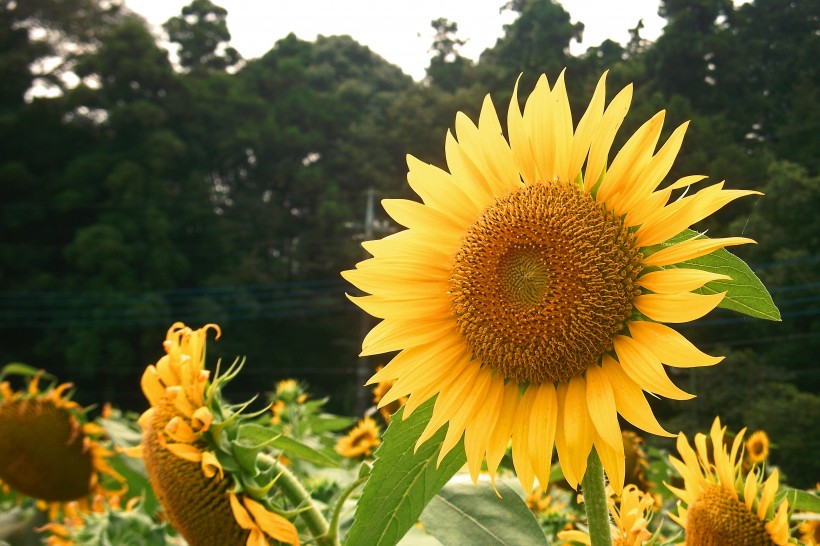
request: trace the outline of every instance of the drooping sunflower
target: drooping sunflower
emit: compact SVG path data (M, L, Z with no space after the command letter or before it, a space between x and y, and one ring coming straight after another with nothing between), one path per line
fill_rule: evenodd
M365 311L383 320L364 338L362 356L401 351L368 382L397 381L380 403L382 407L406 395L405 417L430 398L436 399L432 418L418 440L420 444L449 422L439 457L443 458L464 435L469 469L475 481L484 460L493 477L511 440L514 467L525 491L531 490L535 477L546 486L554 445L567 481L575 488L585 474L588 455L595 448L613 485L620 491L624 477L624 449L617 414L647 432L670 436L655 419L643 391L675 399L693 398L672 383L663 366L684 367L712 365L723 359L705 354L667 324L693 321L718 306L726 293L700 294L692 291L727 276L687 267L682 263L728 246L754 242L742 237L671 239L736 198L757 192L724 189L722 182L672 201L673 193L706 177L688 176L661 187L680 148L688 124L680 125L656 152L665 114L661 111L640 127L608 165L610 146L631 102L632 86L625 87L605 108L605 75L600 79L587 110L574 127L562 72L552 89L542 75L521 112L515 89L507 115L507 140L489 95L485 98L477 126L460 112L445 144L448 172L408 156L408 182L424 203L393 198L381 201L388 215L408 229L362 246L374 256L342 275L368 295L349 298Z
M54 520L70 504L81 510L88 510L96 496L108 497L123 494L126 490L125 479L111 467L110 460L113 452L106 447L103 428L87 419L87 411L70 398L71 383L51 384L41 391L40 384L45 372L39 372L27 378L28 384L26 390L14 391L8 381L0 381L0 485L4 490L16 493L19 499L30 498L35 500L38 507L48 511L49 519ZM0 372L0 379L14 374L10 366Z
M641 546L652 538L653 534L648 527L654 513L653 508L655 502L653 496L649 493L643 492L634 485L630 484L624 487L620 496L616 500L612 486L608 488L609 497L607 501L613 524L610 525L610 534L613 546ZM588 532L578 530L570 530L557 532L558 539L577 542L588 546L592 543Z
M701 546L784 546L789 543L788 501L784 498L777 507L774 500L780 482L776 468L764 483L762 471L754 467L745 477L740 470L740 449L745 429L736 436L730 450L723 444L726 427L722 427L717 417L711 428L709 438L713 447L710 458L706 435L699 433L693 438L697 452L691 446L683 433L678 435L677 448L682 460L670 456L670 461L685 481L683 489L665 485L679 498L677 514L669 514L685 531L687 544Z
M154 365L148 365L142 377L142 389L151 406L139 419L143 432L142 444L132 453L143 457L152 487L172 524L191 546L216 544L258 546L267 546L272 540L299 545L298 533L293 523L278 513L270 502L268 495L273 479L267 485L258 483L257 478L262 473L236 461L233 440L243 417L221 401L221 386L239 371L231 370L211 381L209 371L204 368L207 331L215 330L217 340L221 332L218 326L210 324L195 331L181 323L175 323L168 331L164 347L166 354ZM222 461L230 462L229 470L225 468Z
M375 448L381 444L380 433L380 428L373 419L369 417L365 417L343 437L337 442L335 449L342 456L350 458L358 458L370 456Z

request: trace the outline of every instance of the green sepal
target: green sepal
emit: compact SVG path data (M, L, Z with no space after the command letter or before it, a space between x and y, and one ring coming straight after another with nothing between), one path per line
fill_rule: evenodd
M692 268L731 276L731 281L718 280L710 282L694 292L702 294L714 294L726 291L726 295L718 307L732 310L752 317L775 321L781 321L780 313L765 286L745 262L725 249L719 249L707 255L675 264L661 267L661 269ZM652 248L656 251L690 239L707 239L704 235L688 229L674 237Z
M407 420L403 420L404 407L395 414L376 453L372 471L359 500L352 525L347 536L346 545L394 546L415 523L425 507L433 497L466 462L463 440L446 455L439 466L437 460L447 429L446 424L416 450L415 444L432 416L434 398L420 405Z

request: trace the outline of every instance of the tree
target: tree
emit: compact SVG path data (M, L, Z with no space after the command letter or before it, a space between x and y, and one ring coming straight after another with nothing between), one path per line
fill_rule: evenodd
M226 44L232 39L226 24L227 10L214 4L209 0L193 0L192 3L182 8L182 14L169 19L163 26L172 42L180 44L179 60L182 67L195 70L200 69L222 70L235 66L241 59L239 52Z

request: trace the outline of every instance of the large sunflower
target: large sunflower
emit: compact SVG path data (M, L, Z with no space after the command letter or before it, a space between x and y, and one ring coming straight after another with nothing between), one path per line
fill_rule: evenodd
M208 325L195 331L181 323L175 323L168 331L164 347L167 353L154 365L148 365L142 377L142 389L151 406L138 420L144 432L142 442L134 452L143 457L152 487L165 510L170 521L191 546L222 544L229 546L266 546L274 540L299 546L298 532L290 521L278 513L270 503L268 493L274 480L265 485L256 481L261 474L255 467L256 461L237 462L233 437L243 417L221 402L220 387L238 371L231 370L211 381L209 372L204 367L207 330L214 330L218 339L220 331L217 325ZM221 461L230 465L226 469Z
M712 454L711 458L706 435L699 433L695 435L694 441L697 451L692 448L683 433L678 436L677 447L682 460L670 457L672 464L684 479L684 489L667 486L679 499L677 514L670 513L671 517L686 530L686 544L701 546L783 546L789 543L788 501L783 499L777 507L774 500L780 483L776 468L764 483L762 471L756 466L743 477L740 467L739 453L745 429L736 436L729 452L724 443L725 427L721 428L720 419L716 418L710 431Z
M126 490L124 478L111 467L110 458L113 454L105 445L103 428L87 420L86 411L70 398L71 384L49 385L42 390L40 384L44 374L40 372L30 377L26 390L14 391L8 381L0 381L0 485L4 490L16 493L19 499L32 498L40 508L48 511L50 519L54 520L69 504L81 510L88 510L96 496L108 497L123 494ZM14 374L5 372L14 367L10 366L0 372L0 377Z
M589 452L596 448L612 484L620 491L624 474L624 450L617 414L649 433L669 435L655 419L642 391L675 399L692 398L670 381L662 364L678 367L713 365L723 359L705 354L665 323L684 323L699 318L717 306L726 294L701 295L692 291L727 276L675 265L725 247L754 241L738 237L715 239L696 237L673 244L663 244L734 199L756 192L723 189L722 182L670 202L673 192L706 178L692 175L660 188L679 150L687 125L680 125L656 152L665 112L658 113L638 129L607 167L610 147L629 106L633 87L627 86L605 107L605 76L600 79L587 110L574 128L562 73L551 90L543 74L521 113L515 89L508 111L506 140L489 95L484 101L477 126L459 112L455 122L456 136L448 133L445 148L449 173L408 155L408 183L424 202L384 199L385 210L407 230L363 245L373 256L342 276L369 295L351 298L360 308L383 320L364 338L362 355L402 351L368 382L397 381L380 403L382 407L407 394L405 418L427 399L436 398L433 415L418 441L420 445L449 422L440 459L464 436L468 465L475 480L484 459L493 476L511 439L514 467L525 491L531 491L535 477L546 486L554 444L567 481L575 487L584 476Z

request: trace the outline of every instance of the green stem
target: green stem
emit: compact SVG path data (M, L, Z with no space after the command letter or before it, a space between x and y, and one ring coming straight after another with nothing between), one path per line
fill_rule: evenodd
M582 488L589 532L592 546L611 546L610 522L607 503L607 496L603 468L600 460L594 447L588 457L587 468L582 483Z
M310 495L293 473L277 460L273 460L275 471L279 476L275 485L282 491L291 503L301 508L300 515L312 534L314 542L319 546L341 546L335 533L329 534L329 524L315 504Z

